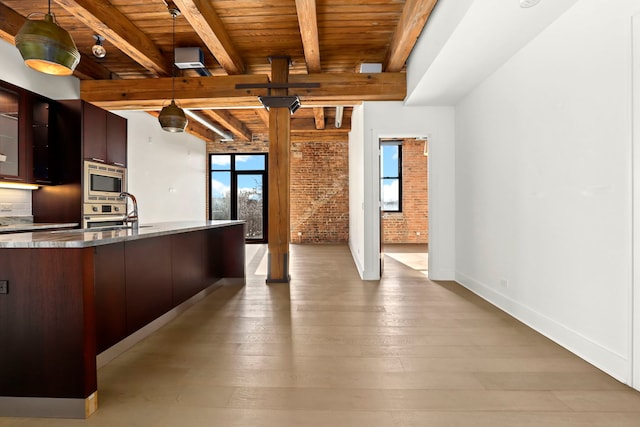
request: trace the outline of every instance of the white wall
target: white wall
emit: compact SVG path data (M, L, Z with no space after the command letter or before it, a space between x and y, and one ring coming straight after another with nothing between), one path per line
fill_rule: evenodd
M632 234L631 149L631 16L640 9L637 0L619 0L614 3L592 0L581 0L461 101L456 107L456 276L457 280L618 379L629 383L631 374L631 238Z
M379 271L380 232L379 221L379 138L388 137L429 136L429 186L430 238L429 277L440 280L453 279L455 270L454 249L454 111L453 107L406 107L400 102L366 102L354 110L358 120L352 120L352 130L350 136L350 167L358 168L350 171L350 222L359 222L350 226L350 242L352 253L362 278L366 280L376 280L380 278Z
M203 141L187 133L170 133L162 130L156 118L144 112L134 111L115 111L113 112L128 119L128 190L137 197L141 223L206 219L206 147Z

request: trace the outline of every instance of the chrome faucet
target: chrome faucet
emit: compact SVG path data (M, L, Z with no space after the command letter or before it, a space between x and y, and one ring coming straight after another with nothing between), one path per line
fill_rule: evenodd
M138 210L137 201L134 195L130 193L126 192L121 192L119 196L121 198L125 198L127 197L131 199L133 205L133 209L130 213L129 211L124 219L125 225L129 226L130 225L133 229L137 229L139 224ZM126 204L126 199L125 202Z

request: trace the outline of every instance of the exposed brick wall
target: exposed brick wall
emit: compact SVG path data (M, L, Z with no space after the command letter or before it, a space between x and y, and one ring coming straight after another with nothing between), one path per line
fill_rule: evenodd
M349 222L348 165L348 142L345 137L343 141L320 142L293 142L291 153L291 207L291 243L344 243L348 241Z
M296 141L292 142L290 157L290 199L291 243L344 243L348 241L349 220L348 169L348 140L346 134L343 139L328 142ZM227 143L213 142L207 143L207 153L253 153L268 152L268 139L266 135L254 136L252 142L231 142Z
M427 158L424 154L424 141L418 141L414 139L404 139L402 145L402 213L385 213L383 221L383 243L428 243L428 190L427 171L428 163Z

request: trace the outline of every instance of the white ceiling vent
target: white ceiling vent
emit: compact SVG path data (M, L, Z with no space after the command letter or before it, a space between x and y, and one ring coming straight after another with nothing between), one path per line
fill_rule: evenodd
M204 55L202 51L199 47L183 47L179 48L175 48L175 65L180 69L196 69L205 67L204 62Z

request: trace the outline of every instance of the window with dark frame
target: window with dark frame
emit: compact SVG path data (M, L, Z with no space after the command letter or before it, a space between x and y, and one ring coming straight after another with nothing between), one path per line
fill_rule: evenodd
M402 212L402 141L398 140L392 140L390 141L382 141L380 145L380 166L381 176L380 189L382 208L384 212Z

